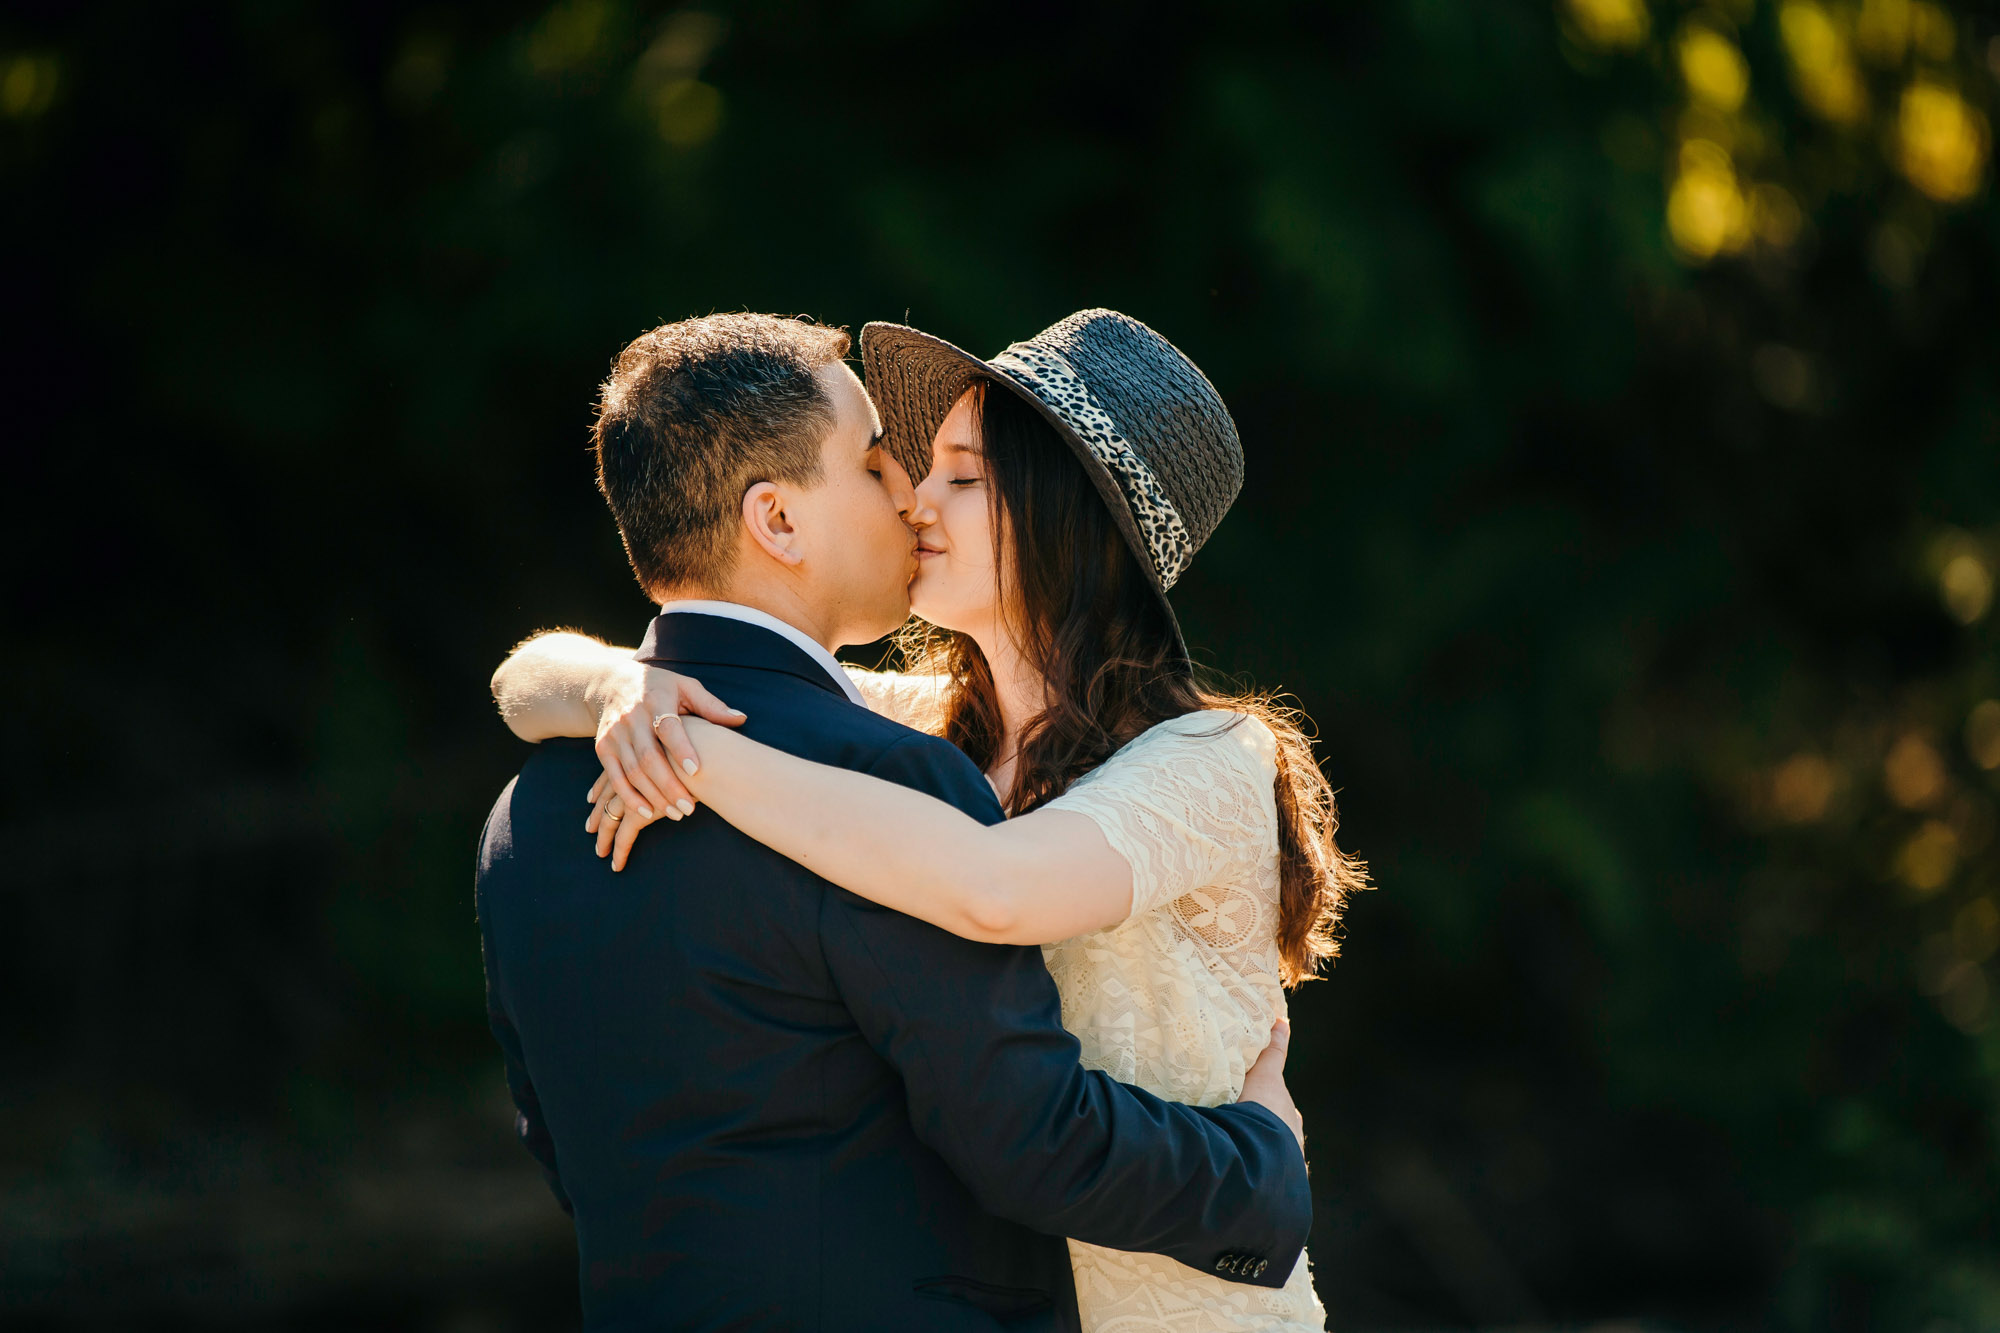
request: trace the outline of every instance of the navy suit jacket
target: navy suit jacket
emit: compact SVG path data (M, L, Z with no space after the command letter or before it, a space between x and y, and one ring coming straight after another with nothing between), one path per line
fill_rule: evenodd
M574 1220L587 1329L1075 1329L1078 1315L1063 1236L1169 1256L1207 1272L1258 1273L1258 1285L1280 1286L1295 1264L1311 1221L1304 1162L1290 1131L1264 1107L1181 1107L1083 1068L1038 949L972 943L843 891L743 835L709 810L647 829L621 875L597 858L582 825L598 764L587 742L546 742L499 798L482 837L477 891L492 1026L503 1050L521 1136ZM725 618L678 612L656 620L639 655L694 676L748 716L745 733L787 751L924 790L991 824L1003 816L984 778L957 748L854 706L817 662L770 630Z

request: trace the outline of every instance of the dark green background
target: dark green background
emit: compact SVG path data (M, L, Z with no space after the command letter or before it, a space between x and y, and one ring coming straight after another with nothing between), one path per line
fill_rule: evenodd
M1859 124L1829 125L1799 100L1773 3L1653 4L1648 37L1627 51L1594 45L1584 10L1529 0L1405 0L1367 5L748 3L694 13L621 1L380 8L272 0L232 5L23 4L0 21L0 244L4 244L7 634L0 984L10 1016L0 1076L0 1309L19 1327L544 1329L574 1320L568 1229L512 1140L497 1056L483 1028L470 864L480 818L522 754L489 710L486 677L514 640L560 623L630 642L648 617L592 485L584 441L595 387L621 343L653 323L723 308L909 321L986 353L1089 304L1130 311L1184 346L1231 402L1250 456L1244 495L1176 593L1190 638L1217 668L1292 691L1317 721L1351 845L1382 886L1355 904L1339 968L1295 997L1294 1085L1313 1140L1318 1283L1339 1328L1571 1323L1956 1331L2000 1327L2000 1018L1990 997L1995 783L1966 719L2000 688L1993 616L1950 613L1939 574L2000 555L1999 220L1988 192L1940 205L1897 171L1897 91L1924 69L1986 108L1993 25L1974 4L1950 7L1951 49L1861 65L1871 101ZM1730 36L1750 62L1738 165L1800 201L1803 229L1702 265L1669 244L1665 211L1689 107L1675 42L1690 21Z

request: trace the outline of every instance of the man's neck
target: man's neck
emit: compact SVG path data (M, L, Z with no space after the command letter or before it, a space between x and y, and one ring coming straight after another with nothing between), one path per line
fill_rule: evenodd
M760 611L791 626L832 653L843 645L832 641L823 616L807 605L792 589L784 587L748 587L732 585L721 589L686 587L675 590L663 599L663 603L679 601L711 601L728 603Z

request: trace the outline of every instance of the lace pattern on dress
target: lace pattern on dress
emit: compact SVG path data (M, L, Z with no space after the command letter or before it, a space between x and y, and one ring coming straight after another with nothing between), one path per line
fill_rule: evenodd
M1084 1064L1168 1099L1206 1107L1233 1101L1284 1006L1276 941L1278 879L1275 740L1260 721L1213 710L1170 720L1141 735L1046 806L1090 817L1133 870L1133 911L1117 925L1043 949L1061 996L1063 1023L1079 1040ZM1282 1290L1226 1281L1158 1255L1114 1251L1071 1240L1069 1245L1084 1328L1095 1333L1288 1333L1322 1329L1326 1320L1303 1256ZM944 678L868 672L848 669L871 709L933 733L943 724Z
M1275 739L1261 721L1210 710L1170 720L1141 735L1045 807L1088 815L1133 870L1133 908L1126 922L1043 950L1062 996L1064 1024L1080 1038L1086 1064L1172 1100L1214 1106L1237 1099L1246 1069L1267 1044L1271 1025L1285 1010L1276 942L1278 883ZM1325 1319L1304 1258L1280 1291L1233 1283L1160 1257L1069 1242L1086 1329L1204 1333L1321 1329Z

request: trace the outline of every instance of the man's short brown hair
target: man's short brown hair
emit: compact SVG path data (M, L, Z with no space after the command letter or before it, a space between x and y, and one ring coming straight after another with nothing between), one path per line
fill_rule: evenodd
M647 594L659 600L678 587L715 587L730 571L743 494L761 480L813 485L821 476L821 444L836 424L836 410L815 372L846 357L850 343L846 330L767 314L735 313L686 320L654 328L624 348L602 390L593 436L598 462L598 483L617 521L634 572Z

